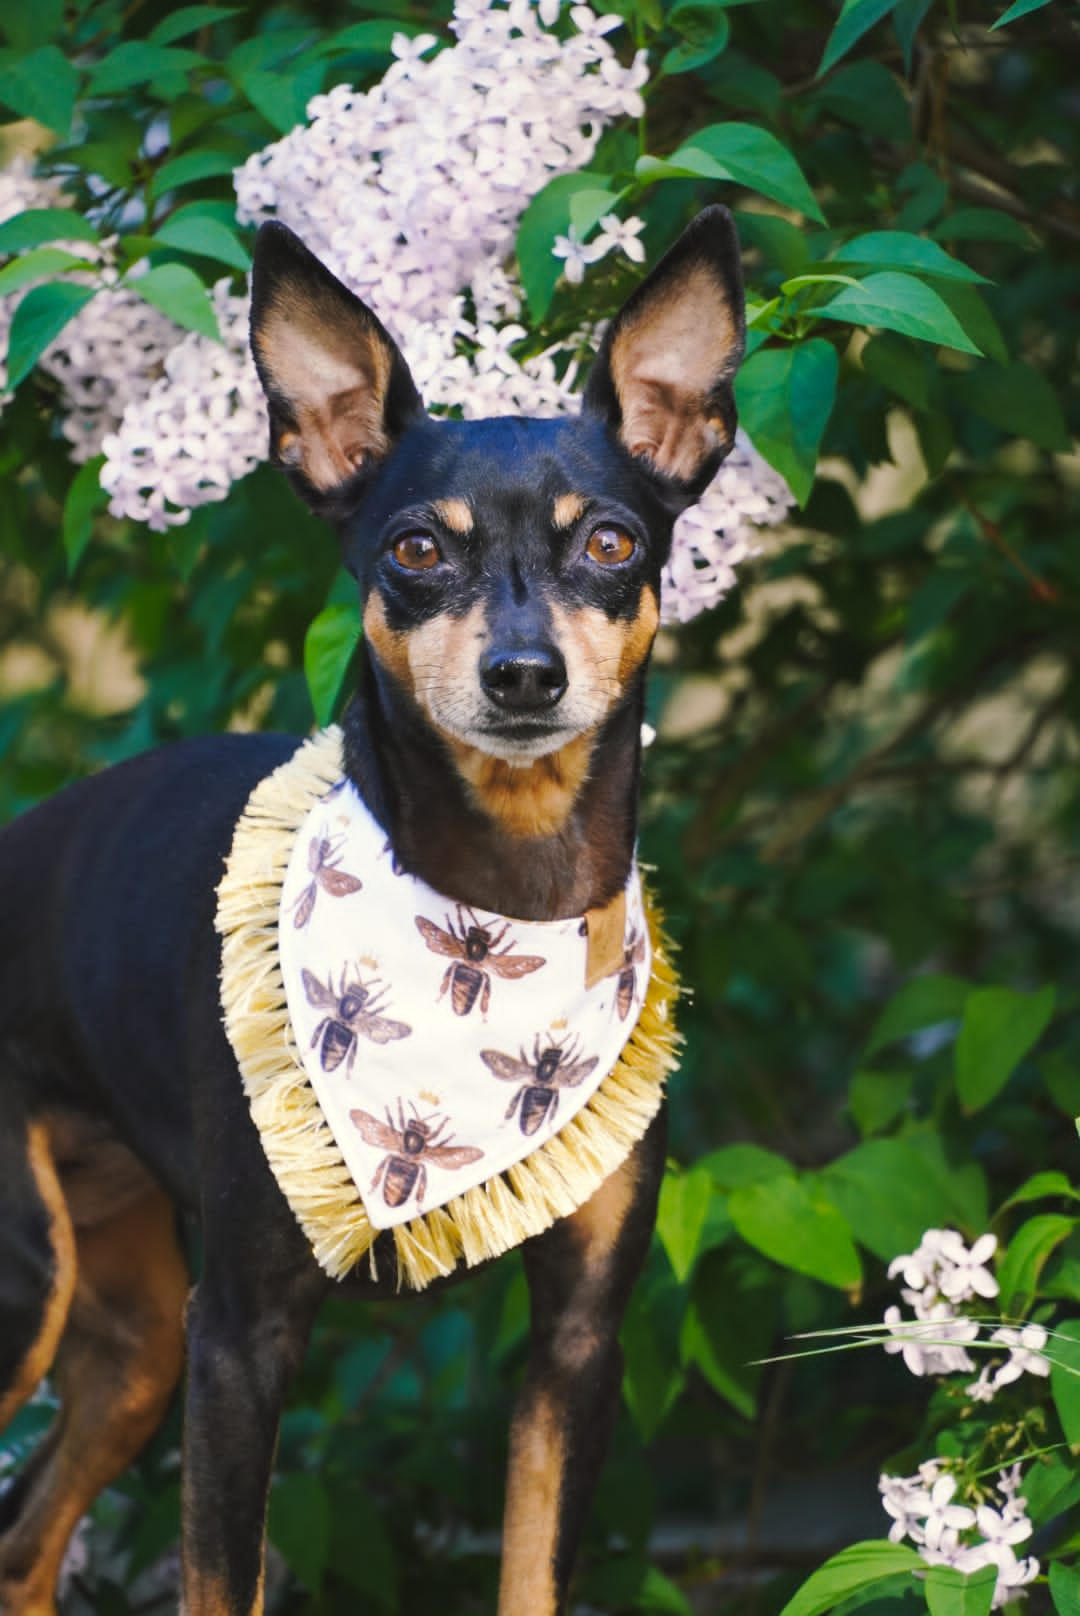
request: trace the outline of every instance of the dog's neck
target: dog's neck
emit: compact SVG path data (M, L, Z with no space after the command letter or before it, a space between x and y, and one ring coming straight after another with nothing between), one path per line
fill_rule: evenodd
M479 805L480 793L466 781L484 770L486 760L454 750L395 689L367 652L360 687L344 717L346 771L391 840L398 863L447 897L482 910L528 920L547 920L579 915L610 900L625 884L631 868L636 834L643 680L590 742L583 743L561 772L571 778L572 800L557 829L547 831L544 807L530 825L528 805L521 802L514 817L519 835ZM549 771L528 771L542 791Z

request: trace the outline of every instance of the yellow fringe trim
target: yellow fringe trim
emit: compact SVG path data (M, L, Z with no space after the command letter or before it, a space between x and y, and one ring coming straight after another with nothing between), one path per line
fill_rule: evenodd
M239 821L218 893L216 928L222 936L221 995L225 1025L271 1169L324 1270L336 1280L345 1277L369 1251L377 1236L295 1049L278 956L278 926L281 889L296 834L311 806L344 775L341 730L331 726L302 744L294 756L257 784ZM395 1228L399 1283L418 1290L463 1263L472 1266L505 1252L579 1208L622 1163L662 1105L665 1077L676 1068L679 1038L672 1018L679 987L659 915L645 894L653 953L652 974L641 1015L615 1067L588 1102L553 1138L504 1173Z

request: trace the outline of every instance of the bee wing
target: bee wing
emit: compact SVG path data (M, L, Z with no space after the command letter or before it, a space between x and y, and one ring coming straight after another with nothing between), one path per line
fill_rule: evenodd
M536 971L547 963L544 957L520 955L489 955L484 964L494 970L500 977L513 979L522 977Z
M410 1035L412 1028L407 1024L382 1016L362 1012L353 1018L352 1023L356 1030L373 1042L381 1045Z
M524 1062L495 1050L483 1050L480 1057L496 1077L505 1081L521 1083L529 1081L534 1075L532 1067Z
M325 1008L336 1008L338 1001L333 991L322 984L308 969L304 968L301 973L304 986L309 1002L313 1005ZM314 894L314 884L311 889Z
M319 872L322 855L322 837L314 837L309 841L308 863L309 871L314 875Z
M475 1147L435 1146L426 1149L424 1153L425 1159L447 1168L460 1168L479 1160L485 1152Z
M298 929L305 927L310 919L314 909L317 892L317 883L313 880L305 889L297 902L294 917L294 927Z
M350 1110L350 1118L367 1144L393 1152L399 1152L403 1147L403 1136L395 1130L363 1110Z
M439 954L457 959L463 958L463 949L461 944L450 934L422 916L415 916L415 922L429 949Z
M643 935L639 935L634 946L631 958L632 963L641 963L645 957L645 939Z
M363 884L361 879L352 875L345 871L324 866L319 872L317 879L324 890L336 897L343 897L359 891Z
M594 1057L558 1070L554 1080L554 1086L558 1088L576 1087L594 1070L598 1063L598 1057Z

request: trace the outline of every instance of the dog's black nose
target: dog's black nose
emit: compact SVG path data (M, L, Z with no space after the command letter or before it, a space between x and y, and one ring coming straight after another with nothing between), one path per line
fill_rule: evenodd
M499 706L510 711L535 711L553 706L560 700L567 688L567 672L564 658L555 646L544 643L521 648L492 648L482 656L479 667L480 680L485 692Z

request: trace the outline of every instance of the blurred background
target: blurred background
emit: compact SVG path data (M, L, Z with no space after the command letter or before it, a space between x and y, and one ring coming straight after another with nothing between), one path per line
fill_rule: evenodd
M511 291L463 281L456 339L468 377L485 374L485 302L520 327L511 350L556 395L585 366L597 325L645 273L632 250L599 253L571 280L573 245L596 241L600 219L635 219L650 263L706 202L737 211L752 318L741 418L763 459L788 481L779 525L755 524L754 473L733 494L740 560L733 587L695 617L660 634L649 715L641 842L679 948L686 992L682 1070L671 1087L671 1162L659 1232L624 1332L627 1373L615 1446L594 1507L576 1590L576 1610L778 1612L814 1567L855 1539L884 1539L882 1468L907 1472L936 1450L981 1463L1040 1455L1040 1552L1070 1565L1079 1541L1075 1393L1023 1382L990 1406L914 1376L879 1348L760 1364L800 1349L794 1335L880 1321L900 1282L886 1274L929 1226L999 1236L1002 1313L1048 1320L1077 1315L1080 1266L1070 1175L1080 1108L1080 19L1067 0L612 0L609 10L518 7L517 36L604 41L566 67L612 92L567 117L587 132L556 173L524 177L501 225ZM199 394L200 358L231 323L241 350L249 217L237 217L233 172L303 122L310 97L394 83L466 45L486 5L309 3L174 7L163 0L5 0L0 51L0 300L9 334L8 387L0 417L0 815L9 817L79 776L162 741L231 727L307 731L340 709L358 607L326 530L266 464L188 500L161 452L156 525L101 468L154 459L120 409L137 371L147 397L185 333L195 333L171 382ZM287 1417L270 1511L273 1611L493 1610L509 1402L523 1367L528 1302L515 1255L440 1298L327 1309ZM178 1415L102 1504L71 1555L67 1610L109 1615L174 1609ZM4 1467L27 1450L51 1415L47 1390L3 1438ZM504 54L508 106L490 112L504 169L529 131L505 137L517 68ZM919 1609L926 1603L909 1577L862 1590L862 1601ZM116 312L117 288L142 308L141 325Z

